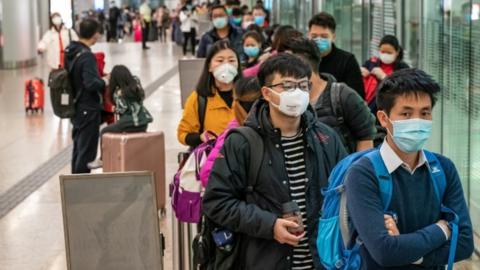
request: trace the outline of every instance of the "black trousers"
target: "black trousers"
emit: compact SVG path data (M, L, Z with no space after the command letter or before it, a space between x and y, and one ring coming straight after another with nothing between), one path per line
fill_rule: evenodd
M76 115L72 120L73 127L72 136L73 141L72 170L72 174L86 173L90 173L90 169L88 169L87 164L95 159L97 154L97 149L99 137L99 129L101 122L101 115L100 111L94 111L78 110Z
M191 49L192 55L195 55L196 36L196 29L192 27L190 32L183 32L184 37L183 44L183 55L186 55L187 51L188 42L190 41L191 45Z
M149 22L144 21L144 22L142 30L142 44L143 48L147 48L146 43L148 39L149 34L150 24Z

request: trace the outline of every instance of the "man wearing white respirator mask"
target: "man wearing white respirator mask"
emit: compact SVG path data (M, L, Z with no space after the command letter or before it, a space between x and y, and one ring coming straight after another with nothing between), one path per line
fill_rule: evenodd
M309 101L311 68L302 60L292 54L282 53L271 57L263 63L258 74L261 91L263 97L254 104L244 124L253 134L257 133L263 144L263 152L251 152L248 139L237 133L230 134L226 139L223 148L215 161L202 202L203 209L207 217L216 224L220 224L233 233L236 240L241 238L240 254L245 255L237 259L237 269L321 269L315 242L322 200L321 188L327 185L329 175L335 164L347 154L337 134L325 125L318 122ZM254 156L262 156L261 166L255 185L249 187L249 161ZM299 210L294 221L285 214L286 205L297 205ZM252 193L252 199L246 199L246 193Z

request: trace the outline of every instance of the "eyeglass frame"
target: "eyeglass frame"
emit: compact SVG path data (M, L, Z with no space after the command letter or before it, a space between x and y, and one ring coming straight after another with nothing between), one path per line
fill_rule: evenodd
M282 90L287 92L292 91L298 88L299 89L302 91L306 92L310 92L311 90L312 85L311 81L307 79L307 80L298 81L296 82L287 80L280 83L275 84L267 85L267 87L272 88L280 86L282 86ZM300 86L301 83L308 83L308 89L306 90L302 89ZM293 87L289 87L288 90L284 85L285 83L289 83L293 84Z

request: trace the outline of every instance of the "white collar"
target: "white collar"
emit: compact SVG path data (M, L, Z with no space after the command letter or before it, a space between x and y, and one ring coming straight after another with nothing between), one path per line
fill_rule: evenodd
M385 139L380 149L380 153L383 160L387 169L389 174L393 173L397 168L401 167L407 170L412 176L416 170L420 167L427 163L427 167L428 165L427 160L425 154L422 149L417 166L412 170L409 165L404 162L395 152L387 142Z

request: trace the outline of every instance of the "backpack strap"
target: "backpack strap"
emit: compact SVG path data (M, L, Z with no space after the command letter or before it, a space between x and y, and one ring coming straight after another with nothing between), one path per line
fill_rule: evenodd
M70 44L72 40L71 29L68 29L69 39Z
M429 167L430 174L435 191L437 198L438 199L440 204L442 204L444 195L446 188L447 183L446 182L446 177L443 169L436 155L431 152L424 150L424 151Z
M230 130L230 133L234 133L233 132L241 134L248 142L250 150L250 159L248 175L248 184L246 190L248 194L252 194L256 185L256 184L261 167L264 155L264 145L263 140L257 132L253 128L247 127L241 127Z
M207 99L205 96L199 95L197 92L197 98L198 112L198 116L200 127L199 133L202 134L204 130L204 125L206 110L207 103Z
M379 150L378 149L371 152L366 155L372 164L379 185L380 193L382 201L384 207L383 211L387 211L390 205L392 197L393 185L391 176L388 171L382 158Z
M447 182L445 173L438 159L434 153L424 150L425 155L429 166L429 170L433 186L437 197L441 206L441 212L447 214L449 217L449 222L451 229L451 239L450 246L447 269L452 270L455 258L456 250L458 242L459 230L458 226L459 222L459 218L457 214L452 210L443 204L443 199L446 189Z
M341 93L342 87L341 83L336 82L332 82L332 86L331 88L330 95L333 113L337 119L337 123L340 127L343 126L344 122L345 122L343 109L341 101Z

